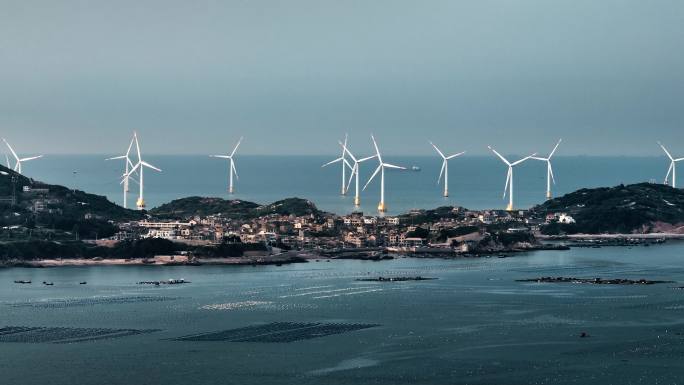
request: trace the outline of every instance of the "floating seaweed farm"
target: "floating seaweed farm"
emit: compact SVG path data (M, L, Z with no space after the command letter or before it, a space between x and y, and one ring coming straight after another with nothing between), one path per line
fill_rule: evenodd
M58 327L36 327L14 326L9 326L0 328L0 342L11 343L53 343L57 344L82 342L124 337L134 335L146 334L158 331L158 329L119 329L97 328L80 328Z
M285 343L311 339L316 338L366 329L379 326L376 324L354 324L332 323L306 323L284 322L277 322L262 325L258 325L241 328L209 333L198 334L185 336L173 339L176 341L215 341L238 342L279 343Z
M63 308L83 306L105 305L114 304L139 303L146 302L159 302L177 300L179 297L151 296L120 296L118 297L100 297L74 298L54 299L34 301L9 303L8 305L15 307L53 308Z

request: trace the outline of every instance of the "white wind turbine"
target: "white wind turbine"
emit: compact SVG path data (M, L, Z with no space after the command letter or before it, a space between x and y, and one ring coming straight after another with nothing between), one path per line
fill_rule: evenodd
M125 159L125 170L121 184L123 185L123 207L127 209L127 200L128 192L130 191L129 187L129 183L132 178L130 171L134 166L134 165L130 158L130 154L132 150L134 142L138 141L137 140L137 136L135 132L133 137L125 154L120 156L118 156L106 159L107 160L112 160Z
M244 137L240 137L240 138L232 151L229 155L211 155L210 157L226 159L230 160L229 171L229 186L228 190L231 195L234 191L233 175L237 179L239 179L234 160L233 156L234 156Z
M136 151L137 151L138 161L128 174L129 176L138 170L139 174L139 196L136 205L139 210L143 210L146 206L144 199L144 168L146 167L152 169L156 171L161 172L162 170L144 161L141 154L139 140L136 133L135 137Z
M16 162L15 164L14 171L18 172L20 175L22 172L22 162L25 162L41 158L44 156L42 155L34 156L32 157L20 158L9 143L7 141L5 138L2 138L8 148L13 156L14 156ZM8 163L8 168L9 166L9 161Z
M438 179L437 183L439 184L441 180L443 173L444 175L444 191L443 196L448 198L448 160L463 155L465 151L448 156L445 156L435 144L431 142L429 142L443 159L442 165Z
M559 139L559 140L553 149L550 153L547 158L533 156L532 159L543 161L547 162L547 184L546 199L552 199L551 185L552 181L555 186L555 178L553 172L551 163L551 159L560 144L563 139Z
M537 154L535 153L512 163L510 162L490 146L487 147L498 156L508 167L507 177L504 192L504 199L507 191L509 195L509 203L506 209L508 211L513 211L513 198L514 194L513 181L513 167L520 164L525 161L535 156Z
M347 144L348 139L348 135L346 133L345 137L341 155L340 157L321 166L324 167L341 161L342 167L341 190L341 195L346 195L346 186L347 182L346 173L346 167L352 169L352 167L346 159L346 152L344 148Z
M376 156L379 162L378 166L366 184L363 189L365 189L379 172L381 174L380 189L380 201L378 207L378 211L382 213L386 212L386 208L384 196L385 194L385 168L406 170L405 167L398 166L383 162L378 146L373 135L371 135L371 138L376 151Z
M676 162L678 162L684 160L684 157L675 159L670 153L664 146L662 143L658 142L658 143L663 150L671 161L670 164L664 183L667 184L668 182L669 175L672 174L672 187L676 189Z
M372 156L360 159L358 159L351 153L345 143L339 142L343 149L352 160L354 165L353 165L350 177L346 187L347 192L353 179L355 179L355 190L354 205L358 207L360 204L359 178L360 170L360 163L364 162L371 159L375 158L377 155Z

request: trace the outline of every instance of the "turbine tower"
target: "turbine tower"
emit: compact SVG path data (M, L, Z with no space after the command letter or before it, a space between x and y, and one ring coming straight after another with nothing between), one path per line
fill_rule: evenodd
M553 149L550 153L547 158L533 156L532 159L543 161L547 162L547 187L546 196L547 200L552 198L551 185L552 181L555 186L555 178L553 172L551 163L551 159L560 144L563 139L559 139L559 140Z
M345 137L341 155L340 157L323 165L322 168L335 163L341 162L342 166L341 190L341 195L346 195L346 187L347 183L346 172L346 167L352 169L352 167L346 159L346 153L344 148L347 144L348 140L348 135L345 133Z
M130 191L129 186L129 182L132 178L130 174L130 170L134 167L134 165L130 158L130 154L132 150L134 142L138 141L137 140L137 134L134 132L133 138L132 138L128 148L124 155L108 158L105 160L112 160L125 159L125 170L121 184L123 185L123 207L127 209L127 200L128 192Z
M443 159L442 165L438 179L437 184L439 184L441 180L442 175L444 174L444 191L443 196L448 198L448 160L463 155L465 151L455 154L449 156L445 156L435 144L431 142L429 142Z
M487 147L502 160L508 167L507 177L503 197L505 198L507 191L509 195L509 203L506 209L508 211L513 211L513 199L514 195L513 180L513 167L520 164L536 155L536 153L521 159L512 163L510 162L490 146Z
M239 179L234 160L233 156L234 156L244 137L240 137L240 138L232 151L229 155L211 155L210 157L226 159L230 160L229 169L229 183L228 192L233 195L234 190L233 175L237 179Z
M136 134L135 141L138 161L128 174L129 176L138 170L139 174L139 195L138 199L136 203L138 210L143 210L146 206L144 199L144 171L145 167L149 168L156 171L161 172L162 170L144 161L141 154L139 140Z
M671 187L676 188L676 163L680 161L684 160L684 157L675 159L670 153L664 146L662 143L658 142L658 143L663 150L671 161L670 164L668 171L665 178L664 184L668 184L668 179L670 174L672 174L672 182Z
M14 171L19 172L17 173L22 174L22 162L25 162L41 158L44 156L42 155L34 156L32 157L20 158L5 138L2 138L2 139L14 157L16 162L15 164Z
M377 155L372 156L360 159L358 159L351 153L345 143L339 142L343 149L351 159L354 165L353 165L350 177L346 187L347 192L353 179L355 179L355 191L354 204L356 207L360 206L360 189L359 185L360 163L361 163L376 157Z
M371 135L371 138L376 151L376 156L379 162L378 166L362 190L366 190L365 189L379 172L381 174L380 187L380 201L378 205L378 211L382 213L386 212L385 197L385 168L406 170L405 167L398 166L383 162L378 146L373 135Z

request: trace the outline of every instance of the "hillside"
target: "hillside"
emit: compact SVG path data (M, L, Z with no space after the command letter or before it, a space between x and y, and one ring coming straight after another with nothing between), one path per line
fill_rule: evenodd
M550 200L541 205L534 207L532 211L541 215L563 212L572 216L576 220L576 224L552 224L544 227L542 231L548 234L569 233L638 233L668 231L677 231L677 227L684 226L684 191L660 184L642 183L627 186L623 185L607 188L582 189L564 196Z
M312 202L298 198L290 198L282 200L263 206L252 202L237 200L228 200L220 198L194 197L190 197L174 200L151 210L150 213L156 217L161 218L189 218L195 216L220 215L226 218L237 219L246 219L275 214L282 215L293 215L297 216L312 215L320 215L321 213Z
M106 197L87 193L62 186L43 183L26 177L0 165L0 226L20 226L30 229L47 229L53 232L64 231L68 232L77 231L81 237L102 236L108 236L116 230L108 220L121 221L142 219L144 213L137 211L125 209L108 200ZM13 204L12 199L13 195L15 199ZM12 191L14 187L14 196Z

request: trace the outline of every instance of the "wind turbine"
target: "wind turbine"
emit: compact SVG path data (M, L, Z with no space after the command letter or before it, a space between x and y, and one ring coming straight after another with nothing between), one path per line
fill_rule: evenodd
M668 180L670 174L672 174L672 187L676 189L676 162L678 162L684 160L684 157L675 159L670 153L664 146L662 143L658 142L658 143L663 150L671 161L664 183L667 184Z
M34 156L32 157L20 158L9 143L7 141L5 138L1 138L5 143L14 157L16 161L15 165L14 170L20 174L22 173L22 162L25 162L41 158L44 156L42 155Z
M134 166L134 165L130 158L130 154L132 150L134 142L137 142L137 134L134 132L133 138L132 138L128 148L124 155L108 158L105 160L112 160L125 159L125 172L123 175L123 179L121 183L123 186L123 207L127 209L127 197L129 190L129 182L132 177L130 171Z
M551 163L551 159L560 144L563 139L559 139L559 140L553 149L550 153L547 158L533 156L532 159L543 161L547 162L547 184L546 199L552 199L551 185L552 181L555 186L555 178L553 172Z
M241 136L240 138L232 151L230 155L211 155L210 157L226 159L230 160L229 173L229 187L228 192L232 195L234 191L233 182L233 174L237 180L239 179L235 165L233 157L235 154L243 139Z
M348 135L345 133L345 137L341 155L340 157L321 166L324 167L338 162L342 162L341 194L346 196L346 185L347 181L346 174L346 167L353 168L346 159L346 153L344 148L347 144L348 139Z
M355 178L355 190L354 205L358 207L360 203L359 179L360 169L359 167L361 163L376 157L377 155L372 156L360 159L358 159L351 153L345 143L339 142L343 149L352 160L354 164L352 168L351 174L349 180L346 187L347 192L353 179Z
M505 198L507 191L509 195L509 203L506 209L508 211L513 211L513 197L514 193L513 182L513 167L520 164L525 161L535 156L536 153L516 161L512 163L510 162L490 146L487 147L498 156L508 167L507 177L503 197Z
M443 159L442 165L438 179L437 183L439 184L441 180L442 175L444 174L444 191L443 196L448 198L448 160L463 155L465 151L455 154L449 156L445 156L435 144L431 142L429 142Z
M135 137L135 141L138 161L128 174L129 176L138 170L139 174L139 195L138 199L136 203L138 210L143 210L146 206L144 199L144 168L146 167L156 171L161 172L162 170L144 161L141 154L139 140L136 134Z
M380 187L380 201L378 205L378 211L382 213L386 212L386 207L384 198L385 192L385 168L406 170L405 167L398 166L383 162L378 146L373 135L371 135L371 138L376 151L376 156L379 162L378 166L362 190L366 190L365 189L379 172L381 174Z

